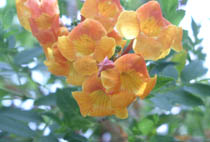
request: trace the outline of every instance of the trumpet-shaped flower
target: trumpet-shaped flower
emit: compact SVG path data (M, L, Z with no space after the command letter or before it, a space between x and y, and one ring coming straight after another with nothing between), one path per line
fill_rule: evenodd
M102 61L105 57L109 57L108 58L112 57L115 51L115 39L111 37L106 36L107 33L105 29L101 23L95 20L91 19L87 19L81 23L74 28L70 33L69 35L61 36L59 36L58 41L58 47L63 56L67 59L73 63L71 67L67 82L74 85L81 85L85 78L97 72L98 72L98 68L97 64ZM78 76L82 77L79 81L78 78L77 80Z
M113 38L106 36L107 33L105 29L102 24L95 20L91 19L86 19L86 20L78 25L70 32L69 36L62 36L58 38L59 48L64 57L65 56L68 60L72 61L76 60L78 58L86 56L90 56L94 57L98 62L102 61L107 55L109 58L114 54L115 48L115 42L114 38Z
M32 31L33 35L37 38L42 45L50 44L54 43L57 39L58 34L59 30L59 10L57 0L16 0L16 4L18 16L19 19L24 28L30 31Z
M155 1L151 1L143 5L135 11L123 11L120 15L116 26L118 31L120 35L128 39L135 39L133 46L135 53L139 53L147 60L157 60L164 57L169 53L171 48L177 51L183 50L182 49L182 29L173 25L165 19L162 15L161 9L159 3Z
M50 49L50 47L46 49L46 55L47 59L44 63L48 68L48 69L52 74L60 76L67 76L69 72L70 68L70 63L66 60L68 59L64 58L60 52L57 47L57 46L56 42Z
M120 3L120 0L86 0L81 10L81 14L86 18L91 18L99 21L100 22L101 22L108 32L111 32L113 29L117 21L117 19L123 8L122 7Z
M30 10L26 5L26 4L28 0L16 0L16 5L18 20L19 18L20 23L26 30L31 31L30 22L29 24L29 19L31 16Z
M99 77L95 74L91 76L83 83L83 90L80 92L74 92L72 93L80 108L80 111L83 116L95 116L100 117L104 116L115 115L119 118L123 119L128 117L128 113L127 108L135 99L135 95L127 92L122 92L111 95L106 93L104 88Z
M114 94L120 92L128 92L136 95L143 99L146 95L147 96L152 89L155 85L156 81L156 75L154 78L150 78L148 73L144 59L142 56L135 54L127 54L123 56L122 56L116 60L114 64L115 66L114 68L106 70L101 72L101 77L102 83L107 93Z

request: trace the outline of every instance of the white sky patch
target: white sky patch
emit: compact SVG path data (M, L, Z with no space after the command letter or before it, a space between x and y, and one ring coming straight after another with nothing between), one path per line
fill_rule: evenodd
M5 7L7 3L6 0L0 0L0 8L4 8Z
M50 77L50 73L48 72L42 72L38 70L34 70L33 72L32 70L32 79L36 82L42 85L46 84L46 83Z
M176 106L171 109L171 114L176 115L180 113L181 112L181 108Z
M32 99L28 99L21 104L21 108L24 110L31 110L33 108L34 100Z
M28 125L31 130L36 131L37 129L37 124L34 122L29 122Z
M190 36L192 36L191 22L191 18L193 18L194 19L196 23L201 25L200 33L199 34L199 38L203 38L203 42L200 44L204 47L203 51L207 54L206 61L204 64L209 70L206 76L207 77L209 78L210 76L210 38L210 10L209 8L210 4L210 0L188 0L188 2L185 8L184 9L186 10L186 14L183 20L180 25L180 26L189 31Z
M156 131L157 131L158 134L162 135L166 135L168 132L168 124L163 124L159 126Z
M11 98L9 96L5 96L2 101L2 103L1 101L2 105L6 107L10 107L12 104L12 100L8 99Z

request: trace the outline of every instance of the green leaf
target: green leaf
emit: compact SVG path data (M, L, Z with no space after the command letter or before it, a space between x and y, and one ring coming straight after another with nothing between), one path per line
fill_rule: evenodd
M157 78L157 82L155 88L153 90L154 92L162 88L163 87L167 86L167 85L173 81L174 81L174 79L170 77L162 76L158 76Z
M0 111L0 116L6 116L4 117L14 118L16 120L26 122L42 122L42 118L41 117L38 113L31 111L23 111L19 109L13 108L1 108Z
M184 18L185 12L184 10L178 10L178 0L159 0L160 2L161 7L163 12L164 17L172 23L172 24L177 25L178 25L183 18Z
M175 67L173 66L168 66L165 68L164 69L161 74L165 76L167 76L175 79L176 81L178 78L178 73Z
M47 96L44 96L40 98L35 101L35 105L42 105L51 106L51 105L55 106L56 104L56 95L55 94L51 94Z
M79 107L74 99L71 94L72 90L73 91L79 90L76 88L66 88L62 89L58 89L57 93L56 91L57 98L57 102L56 100L57 105L63 114L64 116L64 120L65 125L69 126L71 129L76 130L83 129L87 129L89 128L91 124L89 119L87 118L82 117L80 113Z
M210 85L198 83L193 84L187 85L183 87L184 90L197 96L201 98L202 98L206 99L205 98L210 96Z
M3 16L3 21L2 19L3 23L3 24L5 28L9 28L11 26L13 19L15 11L14 9L8 8L6 9L5 10Z
M177 63L175 66L179 73L180 74L182 73L180 72L184 69L186 62L187 56L187 52L184 50L174 55L171 61Z
M64 139L69 141L72 142L88 142L88 141L85 137L78 134L72 131L69 132L65 135Z
M49 136L44 136L37 138L35 138L33 142L58 142L58 140L55 136L51 135Z
M43 52L41 48L35 47L37 48L33 48L26 50L25 50L21 52L14 57L14 62L18 65L24 64L28 63L33 60L34 57L36 57L40 56Z
M193 79L195 79L204 75L208 71L207 69L203 67L203 62L200 60L196 60L194 61L193 61L189 64L186 66L185 67L181 73L181 79L185 82L187 82Z
M196 41L198 38L198 34L200 29L200 25L197 25L193 18L192 19L191 26L193 31L193 35L194 35Z
M13 118L8 117L0 114L0 130L8 132L19 136L26 137L31 137L35 136L35 132L30 129L27 124L28 123L24 123L21 121L16 120L15 117Z
M141 120L139 124L138 125L138 126L140 130L144 135L148 135L152 130L154 126L154 124L152 120L148 119L144 119L142 120Z
M150 99L155 105L156 106L163 109L167 110L171 110L172 107L176 105L181 105L189 107L194 107L199 106L204 104L202 100L199 98L190 93L185 91L182 89L176 89L165 93L161 93L157 94L153 97Z
M166 136L156 135L157 136L152 136L149 142L175 142L175 139L174 138L170 136Z

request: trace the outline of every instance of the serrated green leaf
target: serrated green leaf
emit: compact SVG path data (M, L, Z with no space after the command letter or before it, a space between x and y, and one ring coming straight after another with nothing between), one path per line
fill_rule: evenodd
M189 64L186 66L185 67L181 73L181 79L185 82L187 82L193 79L195 79L204 75L208 71L207 69L203 67L203 62L200 60L195 60L193 61Z
M0 111L0 116L6 116L4 117L14 118L16 120L26 122L41 122L42 120L41 116L37 113L32 111L23 111L19 109L13 108L1 108Z
M43 52L41 48L39 48L35 47L37 48L33 48L26 50L25 50L21 52L14 57L14 62L18 65L24 64L28 63L33 60L34 57L36 57L40 56Z
M144 119L140 121L138 125L139 128L141 132L145 135L149 134L152 130L154 126L154 124L152 120L148 119Z
M199 98L190 93L185 91L182 89L175 89L177 90L172 90L168 92L156 94L155 96L151 98L151 100L155 105L156 106L163 109L167 110L171 110L172 107L176 105L181 105L185 106L192 107L200 106L204 104L202 100Z
M210 96L210 85L198 83L194 83L194 84L187 85L183 87L184 90L197 96L201 98L202 98L206 99L205 98Z
M174 81L174 79L170 77L163 76L159 76L158 75L157 80L154 90L153 88L153 91L156 91L160 89L165 86L166 86L173 81Z
M47 96L44 96L40 98L35 101L35 105L44 105L49 106L54 105L55 107L56 103L56 95L52 94L51 94Z
M8 132L19 136L26 137L32 137L36 135L36 133L29 128L27 124L28 123L24 123L21 121L19 121L13 118L8 117L0 114L0 130Z
M180 75L181 73L181 72L185 66L187 57L187 52L184 50L174 55L171 61L175 62L176 63L177 63L175 66L179 73Z
M65 135L64 139L69 141L72 142L70 141L75 142L88 142L87 137L86 139L83 135L82 137L81 135L76 133L72 131L69 132Z
M49 136L44 136L36 138L35 138L33 142L58 142L58 140L55 136L51 135Z
M166 136L156 135L157 136L152 136L149 142L175 142L175 139L174 138L170 136Z

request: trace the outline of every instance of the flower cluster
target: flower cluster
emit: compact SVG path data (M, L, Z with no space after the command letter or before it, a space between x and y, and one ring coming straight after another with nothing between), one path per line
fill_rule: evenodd
M139 97L143 100L155 86L157 77L151 78L148 73L145 60L157 60L164 57L169 54L171 48L177 51L182 50L182 29L173 25L162 16L161 9L159 3L155 1L151 1L143 5L135 11L129 11L123 10L119 0L86 0L81 10L82 20L79 24L70 31L59 22L59 10L57 0L16 0L17 11L20 22L24 28L32 33L42 45L46 58L45 64L51 73L58 76L65 76L68 83L72 85L82 86L82 91L72 93L80 108L80 111L83 116L105 116L114 115L119 118L123 119L128 117L128 112L127 107ZM126 42L123 38L131 40L130 45L125 49ZM134 53L128 53L133 46Z

